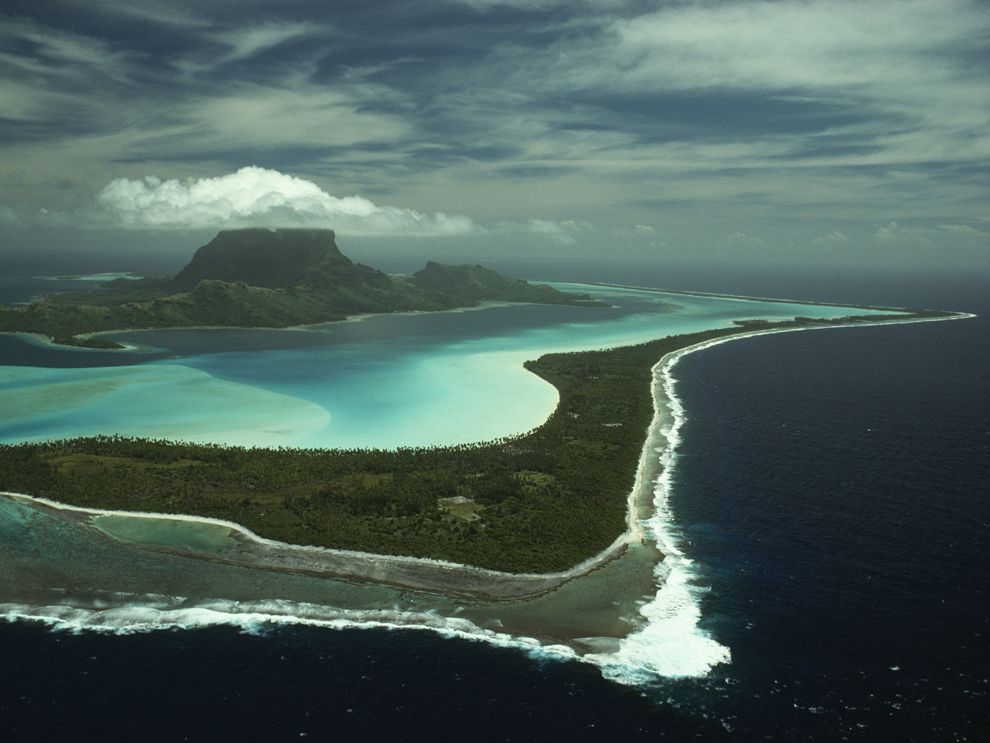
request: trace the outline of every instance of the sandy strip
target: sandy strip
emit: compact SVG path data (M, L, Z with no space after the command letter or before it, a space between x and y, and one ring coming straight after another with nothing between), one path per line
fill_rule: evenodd
M440 594L494 600L507 600L533 597L553 590L569 581L587 574L624 553L628 545L648 538L641 523L653 509L653 482L659 471L659 461L669 443L663 433L662 410L669 408L662 378L685 355L738 339L777 333L974 318L970 313L958 313L947 317L899 319L871 322L750 330L697 343L666 354L652 368L651 390L654 413L641 454L634 485L628 497L626 530L606 549L565 571L549 573L508 573L440 560L403 556L393 556L309 546L294 545L263 538L234 522L207 517L85 508L18 493L0 492L2 496L29 502L52 513L62 514L78 522L87 523L91 515L109 515L136 518L167 519L211 524L229 528L239 545L221 556L180 549L139 547L268 570L302 573L338 579L377 583Z

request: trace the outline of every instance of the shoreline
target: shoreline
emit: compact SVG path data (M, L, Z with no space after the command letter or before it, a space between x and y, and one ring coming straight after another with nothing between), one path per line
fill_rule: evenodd
M659 515L659 506L653 486L664 470L662 462L675 455L663 411L672 409L673 404L666 380L679 359L688 354L738 339L785 332L951 320L976 317L968 312L954 315L852 322L840 324L746 330L684 347L665 354L651 368L651 395L654 411L640 455L634 484L627 498L626 528L607 548L566 570L550 573L510 573L428 558L387 555L285 543L261 537L236 522L213 518L163 513L108 510L74 506L24 494L4 492L0 495L28 502L58 514L80 522L88 522L91 516L102 515L204 523L229 529L239 544L227 554L215 555L182 548L164 548L128 543L138 549L165 552L277 572L301 573L343 580L381 584L430 593L499 601L522 600L542 595L585 575L622 556L630 545L659 539L642 523Z

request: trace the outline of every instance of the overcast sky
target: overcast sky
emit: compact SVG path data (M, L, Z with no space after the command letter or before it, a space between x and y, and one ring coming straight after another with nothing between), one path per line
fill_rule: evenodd
M642 260L706 257L752 260L869 260L989 266L990 260L990 6L983 0L641 2L556 0L197 2L5 0L0 25L0 235L10 250L70 239L153 246L202 242L199 236L233 225L315 225L335 228L341 238L397 249L477 252L479 260L512 252L578 259L591 254Z

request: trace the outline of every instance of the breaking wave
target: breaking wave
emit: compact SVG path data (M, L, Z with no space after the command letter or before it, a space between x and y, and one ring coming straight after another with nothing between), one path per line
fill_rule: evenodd
M216 626L234 626L246 633L257 634L277 625L322 627L332 629L379 629L435 632L445 637L481 641L501 647L513 647L542 658L571 659L577 654L566 645L544 644L533 638L503 634L482 628L463 618L448 617L430 612L413 613L397 610L342 610L326 606L281 600L238 601L220 599L191 601L178 596L114 594L112 598L88 602L87 606L68 603L37 606L17 603L0 603L0 617L9 622L26 621L42 623L54 630L75 633L90 632L123 635L169 630L193 630Z
M674 483L681 429L686 418L684 408L676 393L672 367L686 354L713 345L708 343L678 351L664 358L654 371L661 390L655 397L662 423L659 433L666 443L660 449L661 473L654 483L654 515L643 522L646 535L654 540L665 558L656 566L657 592L653 599L639 608L645 625L624 639L615 653L593 657L605 677L620 683L632 685L648 684L659 677L672 678L699 677L708 674L716 665L730 663L731 649L720 644L698 625L701 617L700 601L707 589L697 583L700 576L692 561L683 551L684 536L671 511L670 498Z

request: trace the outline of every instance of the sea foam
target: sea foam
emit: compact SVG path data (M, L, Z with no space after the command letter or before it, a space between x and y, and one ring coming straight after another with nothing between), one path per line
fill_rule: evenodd
M676 383L671 370L685 354L708 346L703 344L666 355L654 369L654 397L658 415L667 424L660 427L660 434L667 444L660 448L661 473L654 482L654 514L642 523L646 535L654 540L665 557L655 570L657 592L653 599L639 608L644 623L640 628L622 640L617 652L587 658L601 667L604 676L617 682L632 685L647 684L659 677L676 678L705 676L714 666L731 662L731 651L699 627L701 616L700 601L707 589L697 584L699 575L694 563L683 551L684 536L671 511L670 498L674 484L681 428L686 418L684 408L676 393Z
M270 628L280 626L308 626L339 630L347 629L421 631L431 631L448 638L483 642L503 648L514 648L540 659L570 660L578 657L574 650L563 644L542 644L535 638L505 634L480 627L465 618L445 616L431 612L409 612L396 609L370 610L347 610L321 605L283 600L238 601L222 599L190 600L180 597L116 594L110 602L105 599L90 602L85 606L66 604L31 605L15 603L0 603L0 617L8 622L25 621L42 623L54 630L75 633L90 632L125 635L167 630L192 630L218 626L231 626L250 634L261 634Z

